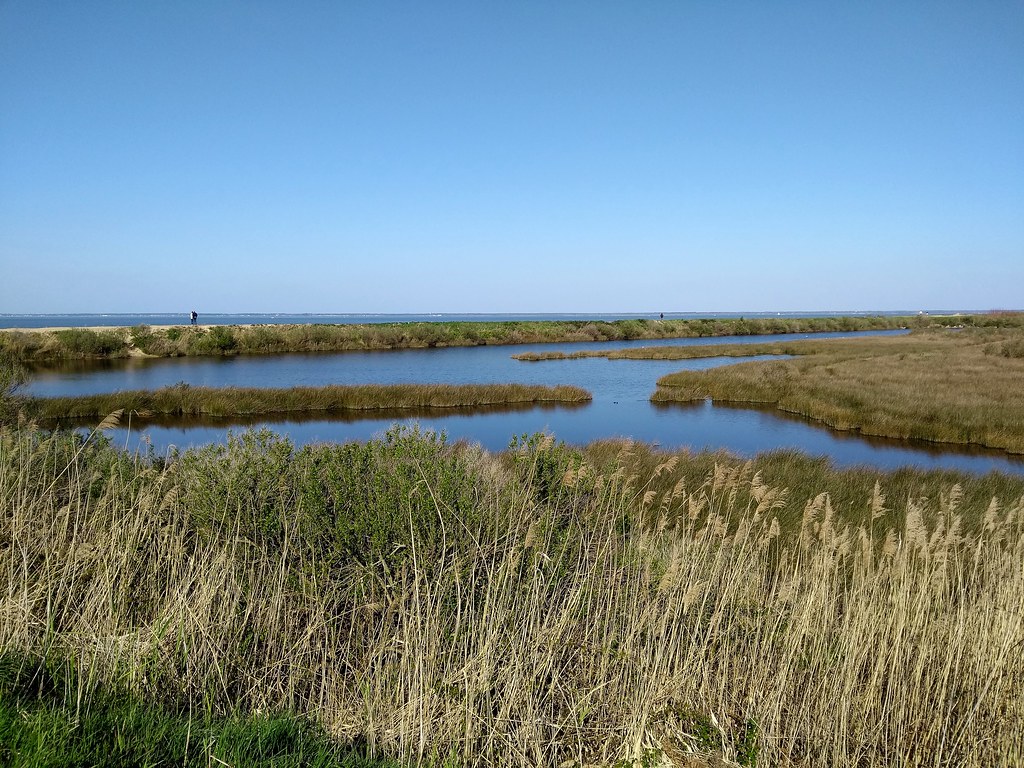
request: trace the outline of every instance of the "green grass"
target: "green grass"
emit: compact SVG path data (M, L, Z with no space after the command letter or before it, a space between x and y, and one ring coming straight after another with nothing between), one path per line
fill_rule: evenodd
M238 416L328 413L354 411L429 408L460 408L505 405L553 403L581 403L591 400L590 393L578 387L510 384L490 385L378 385L274 388L206 388L180 384L152 391L140 390L83 396L27 399L22 406L28 416L42 421L100 419L114 412L122 412L143 419L155 415L229 417Z
M40 361L52 359L120 357L136 354L163 356L274 354L297 352L326 352L537 343L623 340L888 329L919 325L926 321L913 317L842 317L832 318L715 319L695 320L543 321L407 323L334 325L320 324L150 328L146 325L97 331L86 329L51 331L0 331L0 346L18 359ZM956 321L984 323L987 316L968 316Z
M44 660L6 656L0 659L0 765L29 767L116 766L254 766L336 768L401 768L397 761L368 758L362 749L333 740L309 718L285 714L212 715L192 712L188 705L170 706L147 700L129 691L113 691L102 686L91 687L63 668L49 669Z

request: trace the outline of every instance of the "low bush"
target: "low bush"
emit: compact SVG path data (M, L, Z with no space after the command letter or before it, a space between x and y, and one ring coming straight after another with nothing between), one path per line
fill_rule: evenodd
M94 331L87 329L76 328L52 332L59 344L57 357L88 357L117 356L127 351L128 343L123 330L114 330Z
M1013 358L1024 358L1024 338L1003 342L1000 346L1000 352L1004 357Z
M225 326L214 326L208 329L198 331L189 335L187 353L191 355L207 355L228 354L234 352L238 344L232 328Z

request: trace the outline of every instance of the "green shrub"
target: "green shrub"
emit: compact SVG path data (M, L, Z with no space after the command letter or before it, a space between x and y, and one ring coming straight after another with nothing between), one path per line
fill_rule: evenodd
M241 534L274 551L280 547L289 520L294 447L290 441L266 430L245 432L240 435L229 434L227 445L211 445L187 453L177 462L176 471L180 479L181 492L195 512L195 520L200 529L213 536L238 529ZM246 508L245 516L237 515L240 508Z
M285 713L216 715L182 706L147 700L132 692L92 686L69 671L70 664L16 657L9 653L0 657L0 765L51 766L87 766L168 765L205 767L211 765L254 766L271 765L283 768L306 766L349 768L398 768L392 760L368 760L356 745L343 745L331 739L320 726L308 718Z
M140 347L144 345L148 339L152 338L152 330L150 326L146 324L139 324L132 327L130 332L132 343Z
M152 350L156 339L152 331L151 327L145 324L140 324L133 327L130 333L131 343L140 350L148 354L153 354Z
M1024 339L1018 339L1006 341L1001 345L1000 353L1005 357L1010 358L1024 358Z
M67 356L111 356L124 351L127 347L127 341L120 331L104 331L98 332L87 329L75 328L55 332L54 336L58 339L62 352Z
M565 488L564 480L568 472L579 468L583 461L583 455L581 451L562 442L557 442L549 435L536 433L514 437L509 446L509 455L514 456L518 479L532 489L534 497L541 503L556 501Z
M200 331L192 337L189 352L196 355L226 354L236 350L237 342L231 328L224 326L215 326L206 331Z
M210 446L186 453L176 467L183 493L200 529L212 536L235 531L269 552L281 551L288 537L297 559L312 554L329 568L381 561L394 565L408 557L413 536L427 551L438 545L447 526L449 535L473 528L480 516L480 483L464 457L447 445L443 435L396 427L379 439L363 443L309 446L297 452L291 442L264 429L230 436L227 445Z
M248 330L238 341L239 352L261 354L287 351L289 345L278 328L261 327L255 327Z
M445 538L453 545L478 527L483 512L478 502L482 486L466 459L447 445L443 435L396 427L379 439L367 443L308 447L300 455L306 473L299 492L299 506L307 540L316 541L321 554L334 564L385 562L394 568L412 554L411 545L415 539L423 557L443 546Z

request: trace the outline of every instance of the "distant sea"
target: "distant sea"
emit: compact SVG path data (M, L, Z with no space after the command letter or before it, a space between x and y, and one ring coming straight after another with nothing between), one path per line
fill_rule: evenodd
M443 313L407 314L237 313L200 313L198 322L203 325L263 324L360 324L438 322L567 321L612 321L630 319L657 319L660 312L635 312L631 313ZM189 325L189 312L166 313L30 314L16 314L0 313L0 328L85 327L90 326ZM731 312L664 312L664 319L804 317L880 316L900 316L919 314L919 310L870 311L849 311ZM972 314L975 310L927 310L926 314Z

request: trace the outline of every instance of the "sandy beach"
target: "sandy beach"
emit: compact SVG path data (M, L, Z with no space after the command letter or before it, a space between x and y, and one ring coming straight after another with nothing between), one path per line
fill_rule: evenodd
M0 328L0 332L10 332L41 333L68 330L86 330L96 332L101 332L123 330L130 330L133 326L49 326L47 327L22 327ZM149 325L150 330L166 330L172 328L185 328L192 327L187 323L171 325ZM214 325L198 324L196 328L207 330L214 327L223 327L219 325ZM239 323L241 324L232 324L226 327L253 327L254 324ZM263 324L267 327L275 327L279 324Z

